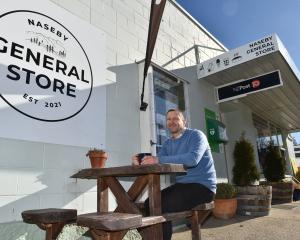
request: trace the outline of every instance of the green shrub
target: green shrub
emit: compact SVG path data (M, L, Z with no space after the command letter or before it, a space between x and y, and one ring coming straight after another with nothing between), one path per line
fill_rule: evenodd
M285 178L285 170L286 170L285 166L285 162L284 158L280 156L279 149L271 143L270 143L267 148L266 154L265 157L265 161L263 171L265 178L270 182L278 182Z
M228 183L218 183L217 185L217 189L215 197L217 199L228 199L235 198L237 193L236 189L232 184Z
M233 155L234 155L233 179L234 184L242 186L246 185L250 185L257 180L259 180L260 176L255 162L254 149L252 144L246 139L245 138L245 134L243 133L239 141L236 142Z

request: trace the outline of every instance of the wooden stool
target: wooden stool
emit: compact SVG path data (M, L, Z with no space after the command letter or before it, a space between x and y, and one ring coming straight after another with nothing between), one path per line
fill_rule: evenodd
M75 209L63 209L49 208L47 209L40 209L23 211L22 214L23 221L30 224L35 224L41 229L46 231L46 240L55 240L58 236L65 225L69 223L75 222L77 217L77 210Z

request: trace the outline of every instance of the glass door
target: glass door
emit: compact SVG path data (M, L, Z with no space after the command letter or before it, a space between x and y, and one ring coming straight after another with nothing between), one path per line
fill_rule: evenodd
M159 151L164 141L168 138L169 134L166 128L166 112L170 109L178 109L185 113L186 109L184 82L178 78L160 69L153 67L153 81L154 103L155 126L156 136L156 151Z

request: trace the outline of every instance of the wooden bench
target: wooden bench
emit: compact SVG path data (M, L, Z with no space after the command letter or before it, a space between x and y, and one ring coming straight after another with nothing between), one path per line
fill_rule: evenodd
M58 236L65 225L71 223L76 222L77 214L77 210L75 209L65 209L49 208L47 209L40 209L23 211L22 214L23 221L30 224L35 224L41 229L46 231L46 235L45 239L48 240L55 240Z
M142 225L142 215L137 214L133 214L113 212L108 212L106 213L92 213L80 215L77 218L77 225L86 227L90 228L91 234L94 240L113 240L122 239L129 229L133 229L138 228Z
M142 215L113 212L103 213L92 213L80 215L77 218L77 225L88 227L90 228L92 236L94 240L113 240L122 239L129 229L137 229L141 232L154 225L162 223L167 221L171 221L185 218L190 220L191 226L192 240L201 240L201 236L200 225L206 218L214 207L214 201L209 203L201 204L190 210L186 211L171 213L167 213L160 216L152 216L142 217Z
M201 204L197 206L190 210L180 212L170 213L163 214L162 216L158 216L144 217L142 220L142 224L141 228L147 227L156 224L168 221L170 221L182 219L187 219L189 220L191 224L191 228L192 240L200 240L201 238L201 225L211 212L214 207L214 202L209 202L211 203L207 203ZM144 210L143 208L143 204L140 202L136 203L140 210Z
M201 204L197 206L190 210L186 211L172 213L168 213L164 214L163 215L166 220L167 221L171 221L185 218L190 220L191 226L191 228L192 240L201 240L201 225L211 212L214 207L214 202L209 202L211 203L207 203Z

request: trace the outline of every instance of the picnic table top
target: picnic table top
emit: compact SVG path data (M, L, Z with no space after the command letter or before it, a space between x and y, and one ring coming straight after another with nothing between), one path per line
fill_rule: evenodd
M159 174L182 173L186 173L186 170L182 164L153 164L149 165L131 165L115 167L101 168L91 168L83 169L71 176L71 178L92 179L96 179L100 177L107 177L111 176L116 177L128 177L144 175L151 174Z

